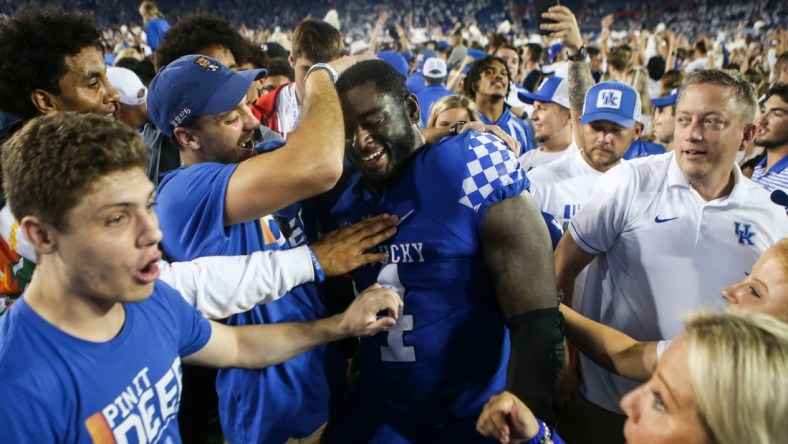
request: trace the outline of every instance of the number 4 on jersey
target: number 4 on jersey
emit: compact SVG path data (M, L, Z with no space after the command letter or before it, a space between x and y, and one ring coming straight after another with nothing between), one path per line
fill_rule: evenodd
M388 346L381 346L381 360L385 362L415 362L415 350L414 346L405 346L403 336L405 332L413 330L413 314L403 315L403 308L400 308L397 323L387 331L387 340ZM393 291L397 293L404 302L405 289L399 278L398 269L398 264L387 264L380 271L378 277L378 282L381 286L390 287Z

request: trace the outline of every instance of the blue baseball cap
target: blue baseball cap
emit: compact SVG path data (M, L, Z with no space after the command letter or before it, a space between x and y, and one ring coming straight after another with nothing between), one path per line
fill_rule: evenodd
M633 127L641 119L641 101L638 92L627 84L615 81L599 83L590 88L586 94L581 124L585 124L596 121L609 121L628 128Z
M535 100L543 102L555 103L567 109L571 108L570 107L568 88L568 80L562 77L553 76L545 79L542 83L538 90L534 94L525 90L518 92L518 97L523 103L532 104Z
M478 60L485 57L486 53L482 50L475 48L469 48L466 53L466 57L469 56L473 58L474 60ZM463 70L463 74L468 74L473 63L468 63Z
M266 69L256 69L233 72L215 59L202 55L186 55L167 65L154 77L149 88L147 105L149 118L165 136L172 136L174 128L184 125L196 117L221 113L235 108L245 96L252 83L268 74Z
M661 97L651 99L651 104L656 107L661 107L673 105L677 103L678 98L681 88L677 87L671 91L669 95Z
M404 57L399 52L392 50L385 50L378 53L377 56L379 58L393 66L403 77L408 77L409 68L408 63Z
M417 69L420 70L422 69L424 64L427 59L437 56L436 52L430 49L425 49L418 54L416 58Z

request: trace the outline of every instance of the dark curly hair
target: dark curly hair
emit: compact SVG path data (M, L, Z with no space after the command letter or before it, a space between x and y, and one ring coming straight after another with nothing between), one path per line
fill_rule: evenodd
M476 84L482 76L487 68L491 66L493 61L496 61L502 64L507 74L507 79L505 80L506 88L506 95L509 94L511 75L508 70L506 62L502 58L495 56L489 55L476 61L472 64L464 82L464 91L466 96L473 99L476 97Z
M27 120L37 115L38 111L29 97L32 92L39 89L54 94L60 94L59 80L67 71L64 57L76 55L83 49L90 46L100 47L99 40L100 34L91 19L85 14L78 12L67 12L60 8L49 6L26 8L13 17L0 25L0 109Z
M241 35L226 21L216 16L204 12L181 20L166 32L162 41L156 52L155 63L158 70L181 57L186 55L195 54L201 49L216 44L224 46L232 53L236 63L242 63L250 59L247 44Z

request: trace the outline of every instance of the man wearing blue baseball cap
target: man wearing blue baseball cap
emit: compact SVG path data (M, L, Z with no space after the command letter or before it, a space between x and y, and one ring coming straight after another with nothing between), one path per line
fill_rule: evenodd
M528 151L520 157L520 161L527 172L539 165L551 162L579 150L573 139L573 126L570 111L568 84L567 79L559 77L547 77L535 94L523 90L518 94L520 101L533 106L531 117L534 128L534 140L540 145L535 149Z
M423 49L416 57L416 68L407 80L406 84L408 91L414 94L418 93L426 87L424 80L423 72L424 64L429 58L438 57L437 53L431 49Z
M673 137L675 125L675 106L681 89L680 87L672 90L669 95L651 99L651 102L654 107L653 129L653 133L656 140L665 147L667 151L672 151L674 147L673 144Z
M333 83L339 71L354 63L357 58L343 58L328 64L314 64L305 75L302 115L299 126L290 134L285 145L272 152L256 155L251 133L260 125L246 104L246 92L253 81L263 76L264 70L233 72L211 57L189 54L164 67L151 83L148 96L149 116L164 134L173 138L179 148L183 166L163 177L158 189L158 214L165 239L161 245L168 256L178 261L211 255L235 255L288 248L289 244L271 214L285 206L330 189L341 175L344 143L341 108ZM306 437L317 434L329 416L330 400L344 384L344 358L336 346L323 346L275 367L259 371L221 370L217 380L223 432L230 442L282 442L291 437ZM313 284L294 288L289 295L277 301L228 318L230 325L242 325L313 320L325 316L325 309ZM321 266L315 261L316 275L320 276Z
M600 83L592 87L586 95L584 112L580 120L585 148L581 151L575 150L552 162L536 167L528 173L532 183L531 191L541 210L554 216L565 230L572 217L586 201L595 183L607 171L619 164L630 143L641 134L643 126L638 120L641 106L638 93L631 87L623 83L613 81ZM568 130L571 140L571 125Z

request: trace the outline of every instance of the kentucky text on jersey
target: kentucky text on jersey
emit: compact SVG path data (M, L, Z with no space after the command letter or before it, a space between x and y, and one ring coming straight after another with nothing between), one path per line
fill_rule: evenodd
M109 404L100 411L92 415L84 422L94 442L137 442L141 443L156 442L160 433L177 415L182 387L180 358L176 357L170 368L158 381L152 382L148 376L148 367L144 368L134 377L129 385ZM106 440L111 435L115 440Z
M423 253L423 243L420 242L416 243L409 243L385 245L380 245L371 249L372 253L386 252L389 254L389 258L381 263L424 263L425 261Z

